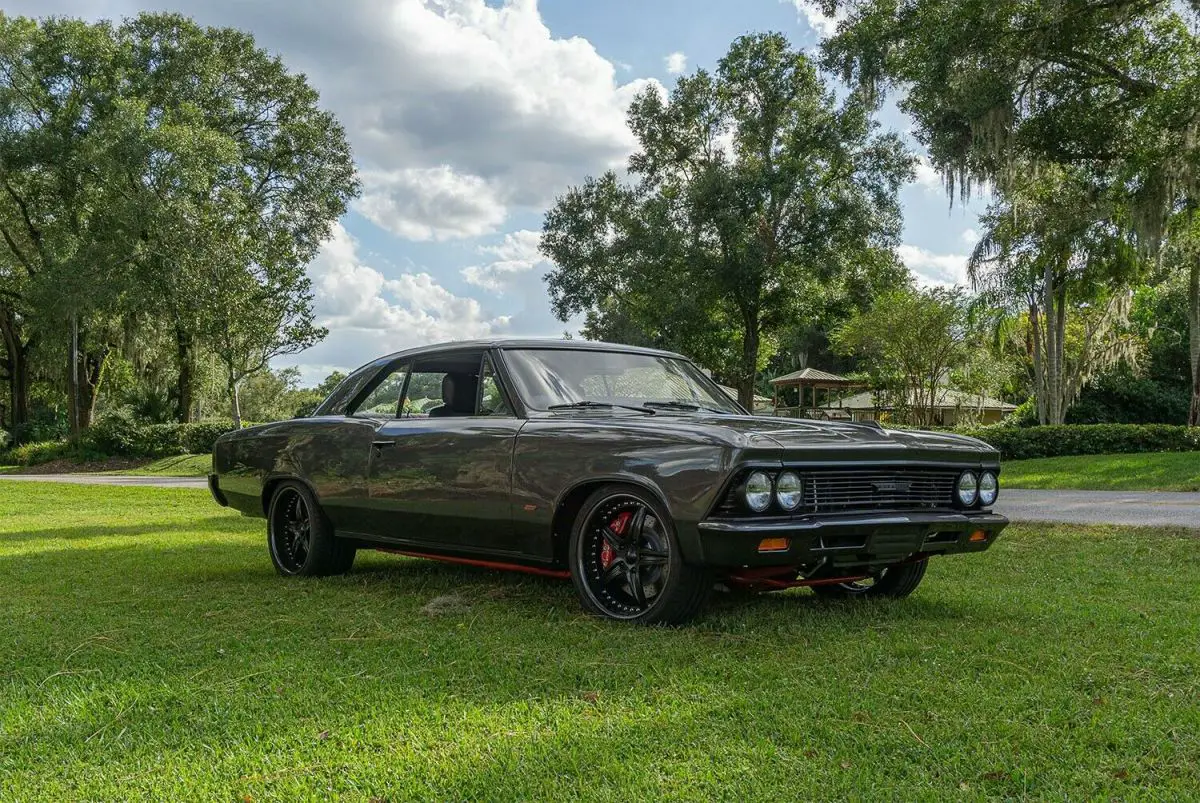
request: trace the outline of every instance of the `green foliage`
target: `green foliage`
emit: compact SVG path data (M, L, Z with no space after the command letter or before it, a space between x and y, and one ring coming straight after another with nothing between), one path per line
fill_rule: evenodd
M99 420L77 439L29 442L12 448L4 456L4 460L17 465L34 465L61 459L83 462L101 460L114 457L129 458L153 458L187 454L210 454L217 439L234 428L227 422L217 422L144 424L123 416L111 416Z
M833 333L832 344L837 352L859 356L873 386L907 420L919 425L932 425L941 394L954 378L968 385L957 388L980 395L990 392L989 370L984 366L974 366L986 355L971 335L968 303L961 290L909 288L880 294L870 309L855 314Z
M58 460L84 460L84 452L80 448L78 444L64 440L50 440L48 441L31 441L15 446L5 453L2 462L24 466L37 465Z
M983 440L999 450L1003 459L1023 459L1078 455L1092 455L1122 453L1200 451L1200 427L1193 427L1156 424L1135 425L1131 424L1098 424L1094 425L1053 425L1030 427L1016 427L1001 425L955 430L960 433Z
M640 146L627 165L634 184L624 184L611 172L569 190L546 215L541 249L557 266L547 277L554 311L563 320L584 312L587 335L669 347L689 354L738 386L743 403L749 402L755 374L778 347L777 336L797 320L814 317L822 301L871 281L860 274L897 274L893 248L901 230L897 190L912 174L912 157L895 134L878 134L872 105L856 94L839 103L806 55L793 49L781 34L760 34L738 38L712 74L703 70L680 79L667 99L651 88L636 98L628 118Z
M1200 107L1200 4L1153 0L1113 0L1109 2L1044 2L1040 0L910 0L821 0L824 8L845 7L850 16L823 48L825 65L868 94L895 87L905 92L898 105L915 120L915 137L926 146L950 193L966 196L974 184L988 182L1008 206L1000 217L1037 236L1040 266L1030 260L1004 259L1004 287L1018 304L1036 300L1047 320L1035 382L1040 421L1059 424L1087 377L1106 367L1087 368L1087 349L1072 378L1058 364L1067 302L1094 304L1085 294L1097 287L1110 291L1135 246L1143 255L1157 251L1166 236L1165 263L1190 275L1192 423L1200 423L1200 248L1179 248L1180 241L1200 242L1200 149L1195 110ZM1042 192L1039 212L1009 203L1036 185L1069 175L1069 192ZM1100 281L1073 282L1097 261L1104 269ZM1032 280L1043 269L1042 286ZM1036 331L1037 310L1030 315Z
M203 27L180 15L143 13L114 25L53 17L37 21L0 14L0 175L5 190L0 195L0 329L9 362L22 360L23 370L9 373L15 421L27 419L29 360L53 365L73 326L78 326L81 356L57 390L66 389L71 420L86 425L107 375L109 357L119 351L118 379L131 403L156 420L167 402L180 420L195 414L198 372L207 355L220 362L237 419L237 391L245 377L262 371L273 357L302 350L325 335L312 321L312 290L304 270L359 187L345 134L302 74L292 73L243 31ZM155 357L174 365L167 383L159 371L145 377L139 334L149 329L159 340ZM129 392L129 380L146 385Z
M1187 387L1165 385L1153 379L1137 376L1127 369L1113 371L1100 376L1084 390L1076 404L1067 413L1067 424L1122 423L1140 423L1187 424L1191 396Z

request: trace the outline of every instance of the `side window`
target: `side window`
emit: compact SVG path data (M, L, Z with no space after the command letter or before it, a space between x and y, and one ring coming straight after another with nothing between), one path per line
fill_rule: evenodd
M431 410L444 406L443 399L443 380L446 374L442 371L435 371L423 370L422 366L418 365L411 375L403 406L403 417L428 417Z
M400 409L400 399L409 370L409 364L404 364L396 367L383 378L351 414L355 417L370 418L396 418Z
M512 416L513 412L507 402L496 378L493 365L490 357L485 355L480 380L480 396L478 414L496 416Z

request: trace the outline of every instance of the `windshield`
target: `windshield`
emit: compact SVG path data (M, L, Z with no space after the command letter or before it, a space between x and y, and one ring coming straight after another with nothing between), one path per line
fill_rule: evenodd
M635 406L662 411L697 409L740 415L742 410L691 363L680 359L638 353L563 349L519 349L504 352L518 393L531 409L544 410L583 403Z

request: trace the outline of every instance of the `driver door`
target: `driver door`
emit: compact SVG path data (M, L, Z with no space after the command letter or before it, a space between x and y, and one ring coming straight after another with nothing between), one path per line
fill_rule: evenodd
M513 539L511 500L512 462L517 433L524 422L514 416L496 377L489 354L470 354L416 359L400 403L401 416L384 422L377 430L368 469L369 533L379 539L404 545L512 556L520 553ZM442 398L442 378L448 374L455 376L455 393L470 392L470 400Z

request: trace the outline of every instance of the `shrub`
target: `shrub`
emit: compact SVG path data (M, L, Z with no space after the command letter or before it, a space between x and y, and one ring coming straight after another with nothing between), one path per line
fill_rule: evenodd
M960 433L983 440L999 450L1003 459L1024 459L1063 456L1118 453L1200 451L1200 427L1192 427L1158 424L1095 424L1091 425L1056 425L1021 428L1001 425L955 430Z
M61 440L54 440L25 443L14 447L6 454L4 462L10 462L17 465L35 465L66 458L75 458L78 450L75 444Z
M211 453L216 440L222 435L235 429L230 422L199 422L179 425L181 443L185 452L192 454L204 454Z

